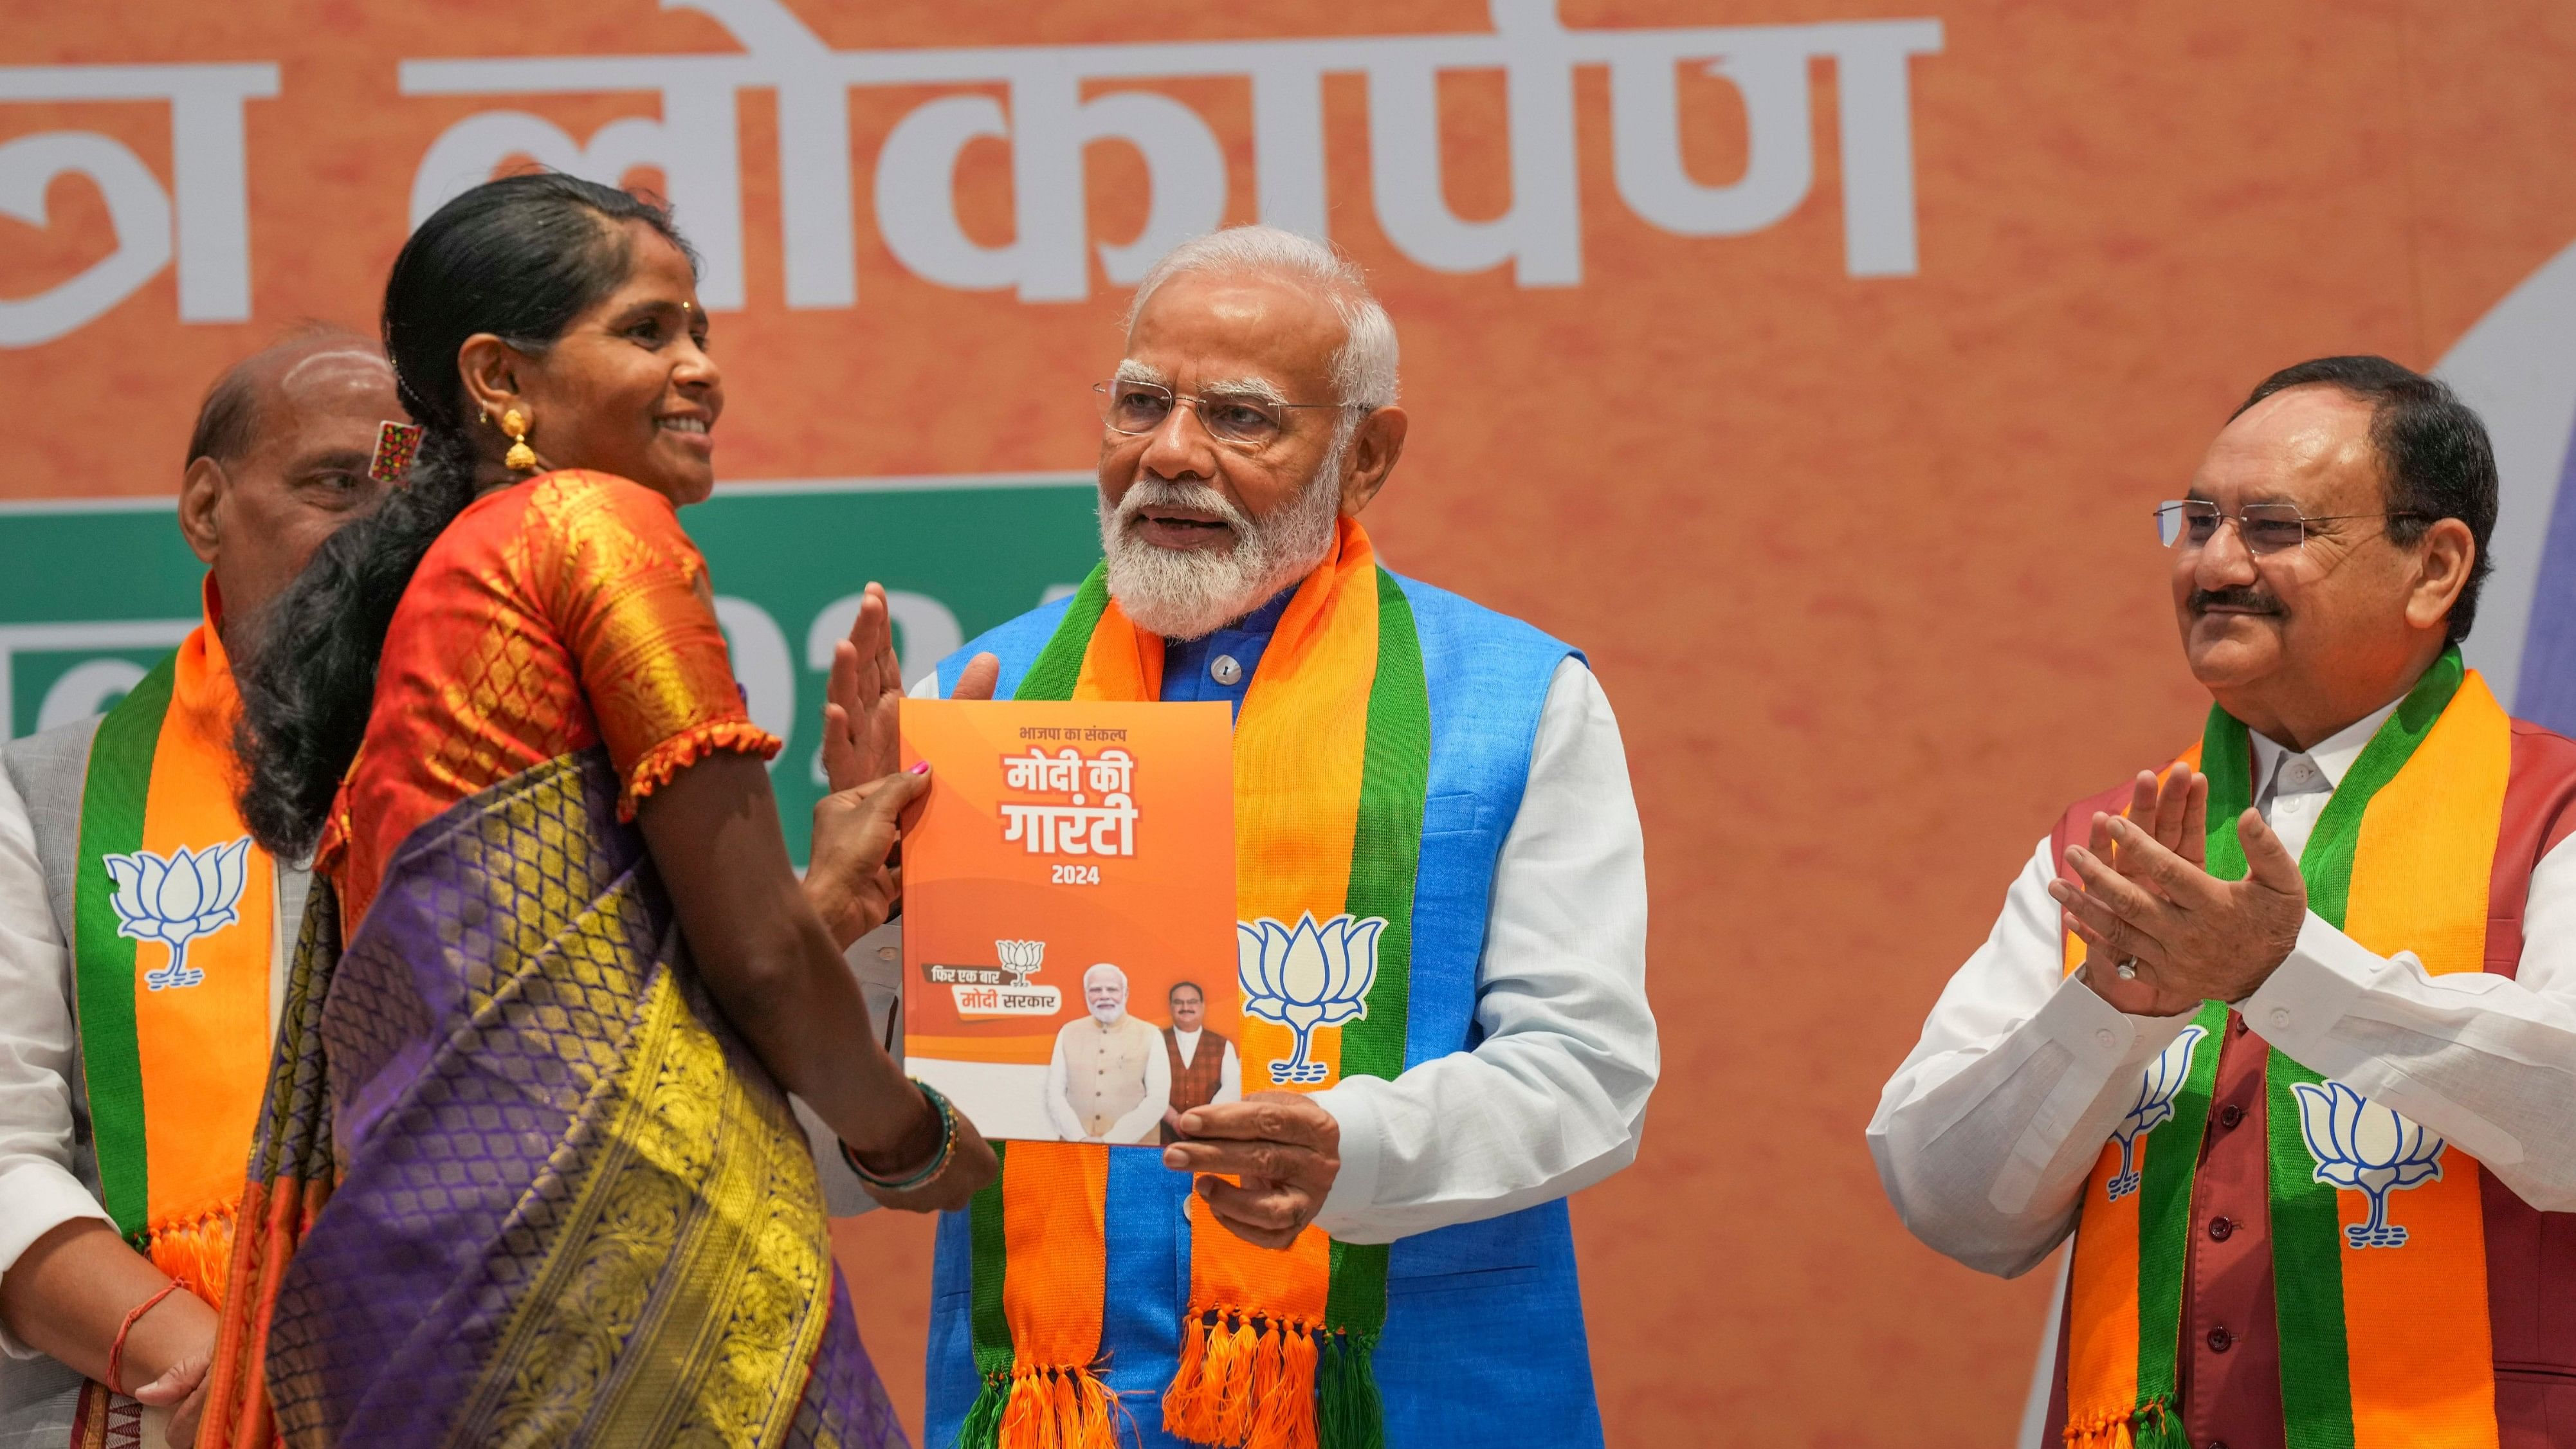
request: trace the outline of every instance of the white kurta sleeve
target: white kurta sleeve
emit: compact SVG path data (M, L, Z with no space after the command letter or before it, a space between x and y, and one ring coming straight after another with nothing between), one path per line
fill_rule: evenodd
M1339 1123L1341 1169L1315 1223L1337 1239L1365 1244L1501 1214L1558 1198L1610 1175L1633 1160L1659 1065L1658 1038L1644 990L1647 908L1642 840L1616 720L1592 673L1578 660L1559 665L1542 708L1525 795L1496 863L1475 1015L1486 1036L1475 1048L1421 1063L1391 1079L1351 1078L1313 1096Z
M1161 1120L1170 1103L1171 1087L1169 1055L1162 1045L1159 1031L1130 1016L1129 1021L1144 1029L1150 1046L1147 1056L1145 1092L1138 1104L1112 1123L1105 1139L1111 1143L1132 1145L1158 1142Z
M1930 1246L1974 1269L2013 1277L2038 1263L2069 1231L2082 1182L2112 1130L2134 1103L2139 1074L2189 1023L2189 1013L2166 1018L2125 1015L2065 971L2060 909L2047 891L2056 870L2045 838L2012 886L1989 939L1953 975L1926 1022L1920 1042L1886 1085L1866 1136L1885 1190L1908 1229Z
M1210 1105L1240 1101L1242 1096L1240 1057L1233 1043L1228 1041L1224 1045L1220 1071L1220 1082Z
M4 771L0 773L0 1275L39 1238L65 1222L87 1218L106 1220L108 1214L73 1172L74 1131L70 1074L76 1069L69 954L56 930L26 808ZM0 1353L32 1358L33 1351L0 1333Z
M2525 949L2514 979L2480 972L2429 976L2411 951L2380 958L2312 913L2292 953L2241 1008L2251 1029L2293 1059L2440 1134L2474 1157L2528 1204L2546 1212L2576 1211L2576 839L2549 852L2532 872L2524 921Z
M1060 1031L1052 1051L1045 1084L1045 1107L1048 1119L1063 1140L1072 1141L1088 1140L1082 1125L1074 1113L1067 1096L1068 1075L1063 1036Z

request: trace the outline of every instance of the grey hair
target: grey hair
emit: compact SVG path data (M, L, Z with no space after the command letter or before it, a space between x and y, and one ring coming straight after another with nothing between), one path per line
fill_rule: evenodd
M1295 232L1264 225L1243 225L1220 230L1180 243L1155 263L1138 285L1125 320L1130 331L1149 298L1165 283L1181 275L1203 272L1251 272L1309 285L1326 294L1345 327L1345 339L1332 356L1330 365L1338 402L1361 409L1389 408L1398 401L1398 343L1392 319L1373 295L1360 268L1328 244Z

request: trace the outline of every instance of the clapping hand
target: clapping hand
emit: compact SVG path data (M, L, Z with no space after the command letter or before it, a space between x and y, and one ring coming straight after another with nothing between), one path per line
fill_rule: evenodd
M900 899L900 864L896 849L901 815L927 790L927 780L899 770L899 714L903 691L885 590L871 581L847 639L836 642L827 686L821 759L829 792L817 805L804 890L843 949L890 917ZM956 698L990 699L998 673L998 660L985 653L970 661L959 681Z
M2238 837L2250 867L2247 879L2222 882L2204 869L2208 780L2195 771L2176 768L2162 780L2142 772L2125 816L2095 813L2088 846L2069 846L2065 860L2082 882L2081 890L2061 879L2050 884L2068 926L2089 946L2085 979L2108 1003L2131 1014L2172 1015L2196 1009L2202 1000L2238 1001L2256 991L2293 949L2306 914L2307 893L2297 863L2256 811L2248 809L2238 821ZM2116 966L2130 962L2136 979L2121 980Z
M894 773L899 765L899 708L904 693L883 586L870 582L847 639L835 643L824 709L825 731L821 756L828 788L836 793ZM988 653L975 656L965 667L950 697L962 700L990 700L999 674L999 659Z
M847 639L836 641L827 683L821 758L828 788L837 793L894 773L898 766L898 719L903 690L886 595L880 583L868 583Z

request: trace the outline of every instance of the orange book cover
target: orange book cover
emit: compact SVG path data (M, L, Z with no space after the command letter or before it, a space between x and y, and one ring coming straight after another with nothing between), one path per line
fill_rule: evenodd
M1165 1114L1239 1092L1231 719L1226 703L904 701L900 714L903 763L930 762L933 784L903 842L904 1039L907 1071L945 1093L992 1139L1161 1142Z

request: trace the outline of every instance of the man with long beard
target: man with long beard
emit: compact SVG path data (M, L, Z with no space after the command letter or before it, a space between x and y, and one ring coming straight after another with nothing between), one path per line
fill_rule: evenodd
M1147 1445L1600 1444L1564 1196L1631 1162L1660 1059L1643 987L1646 904L1640 831L1615 720L1581 656L1532 628L1381 568L1357 517L1391 474L1405 441L1392 325L1356 269L1319 243L1271 228L1235 228L1178 247L1138 287L1123 362L1100 388L1103 563L1074 596L1002 626L941 665L934 688L977 692L998 663L997 697L1227 701L1234 706L1242 1099L1181 1113L1180 1141L1161 1149L1010 1142L1002 1181L941 1225L928 1376L928 1440L982 1447L1108 1441L1124 1394L1161 1398L1138 1426Z

